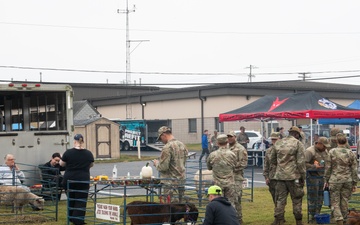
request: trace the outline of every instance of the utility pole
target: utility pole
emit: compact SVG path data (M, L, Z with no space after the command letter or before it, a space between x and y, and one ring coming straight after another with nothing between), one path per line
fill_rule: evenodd
M148 41L150 40L130 40L129 23L129 13L134 12L136 8L134 4L132 9L129 9L128 4L128 0L126 0L126 10L122 10L118 9L118 13L125 13L126 15L126 81L125 79L126 93L127 98L126 105L126 119L132 119L132 107L130 103L131 89L131 76L130 57L131 53L143 42ZM139 42L131 52L130 46L131 48L131 42Z
M130 87L131 80L130 63L130 48L129 29L129 13L134 12L135 12L135 4L131 10L129 10L128 4L128 0L126 0L126 10L122 10L118 9L118 13L125 13L126 15L126 82L125 80L126 92L127 99L126 102L126 119L131 119L132 117L132 107L130 103L129 104L131 92Z
M298 78L302 78L302 81L305 81L306 78L310 78L311 76L307 74L311 74L308 72L304 72L302 73L298 73L302 76L298 76Z
M244 68L246 69L250 69L250 72L248 76L249 77L248 82L252 83L250 82L252 82L252 77L254 77L256 76L252 74L252 69L256 69L259 68L253 65L249 65L251 66Z
M126 84L130 84L131 80L130 67L130 46L129 29L129 13L134 12L135 12L135 4L131 10L129 10L128 4L128 0L126 2L126 8L127 9L123 10L118 9L118 13L125 13L126 15Z

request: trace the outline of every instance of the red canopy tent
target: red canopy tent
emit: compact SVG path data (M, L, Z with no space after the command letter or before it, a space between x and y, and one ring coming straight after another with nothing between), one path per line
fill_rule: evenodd
M360 110L349 108L338 104L321 96L320 94L313 91L310 92L282 94L265 96L245 106L219 115L219 119L221 122L228 121L259 119L263 120L276 118L289 119L295 119L306 118L310 119L329 118L360 118Z

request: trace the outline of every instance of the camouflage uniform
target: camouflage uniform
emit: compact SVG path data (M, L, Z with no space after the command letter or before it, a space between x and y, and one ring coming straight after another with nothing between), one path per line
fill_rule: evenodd
M340 146L329 151L328 159L326 161L324 178L326 183L328 183L330 192L331 206L336 221L340 221L346 218L348 211L348 202L350 199L352 192L352 188L357 185L358 180L357 169L357 163L355 154L351 150L344 147Z
M330 136L329 140L331 147L330 149L336 148L337 146L337 142L336 135L339 133L344 133L339 128L335 127L334 127L332 128L331 128L330 132ZM350 145L347 142L346 144L346 148L351 149Z
M276 221L284 221L284 213L288 194L290 193L293 205L293 213L298 224L302 224L302 199L304 195L304 190L303 190L306 173L304 151L304 147L302 143L291 135L276 142L275 147L271 153L271 164L276 165L276 169L274 179L277 180L275 197L276 201L275 213L274 214ZM293 127L288 131L296 131L300 134L298 127Z
M234 171L237 163L235 154L229 150L226 146L221 146L217 151L213 151L209 156L207 160L207 168L213 171L213 175L214 183L222 188L224 195L231 203L235 207L235 203L236 195L234 187L235 186L234 175Z
M170 139L165 145L162 149L161 155L160 157L159 164L156 165L156 169L160 172L160 178L165 179L161 181L163 181L164 189L163 193L164 197L171 196L171 203L182 202L182 198L184 194L185 176L185 165L187 157L188 151L185 145L181 142L175 139Z
M243 190L242 184L245 179L244 178L244 169L246 168L248 161L248 157L246 149L243 146L236 142L233 146L230 146L230 151L232 151L236 156L236 160L237 160L234 172L235 188L235 194L237 194L235 198L235 208L238 214L239 221L242 221L242 208L241 204L242 192L242 188Z
M263 174L265 178L265 179L269 179L269 181L270 181L268 185L269 187L269 191L272 197L273 201L276 207L275 191L276 181L275 179L274 181L274 177L276 169L276 165L272 164L271 161L271 155L273 150L274 152L275 147L273 144L271 147L266 150L265 158L264 163L264 169Z
M211 148L211 151L209 152L217 150L219 147L217 143L217 139L216 141L217 137L217 134L216 137L214 134L211 138L211 146L210 144Z
M240 143L247 151L247 144L248 144L247 142L249 139L246 133L244 133L240 132L237 137L237 142ZM252 147L251 145L250 147Z
M315 165L315 161L319 162L319 163L323 162L327 159L328 151L326 150L322 151L318 149L314 145L306 149L305 154L305 160L307 172L307 176L308 198L309 199L308 204L308 211L313 221L315 214L320 214L322 206L323 200L323 187L324 185L323 180L324 172L324 168L317 169Z
M305 133L302 131L300 132L301 140L301 144L302 142L304 146L306 146L306 142L307 142Z

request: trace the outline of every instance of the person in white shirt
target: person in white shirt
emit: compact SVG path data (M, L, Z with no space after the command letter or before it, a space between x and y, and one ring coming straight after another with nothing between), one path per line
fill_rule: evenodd
M0 167L0 184L3 185L22 185L22 183L25 179L25 177L24 173L20 170L18 166L15 162L15 158L14 155L10 154L6 154L4 158L5 162L3 166Z

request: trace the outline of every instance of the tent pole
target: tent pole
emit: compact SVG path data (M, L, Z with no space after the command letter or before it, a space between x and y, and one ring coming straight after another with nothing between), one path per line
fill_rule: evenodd
M310 132L310 141L309 146L310 146L314 145L312 144L313 136L313 119L310 119L310 123L311 127Z
M260 156L262 159L262 166L264 170L264 162L265 148L265 144L263 142L264 137L265 139L264 135L265 127L264 121L265 120L261 119L261 132L262 136L261 141L260 147L261 145L261 156Z
M360 121L358 124L358 141L357 139L356 144L357 146L357 142L360 141ZM357 154L359 154L358 152ZM356 135L355 134L355 136L356 136Z

